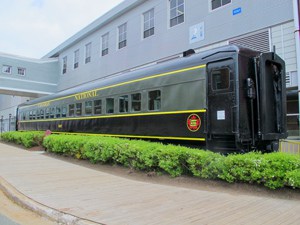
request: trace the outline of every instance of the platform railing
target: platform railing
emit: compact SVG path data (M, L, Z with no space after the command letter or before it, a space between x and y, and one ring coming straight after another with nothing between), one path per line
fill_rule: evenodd
M300 140L292 140L284 139L286 140L281 140L280 143L279 151L282 152L293 154L299 155L300 157Z

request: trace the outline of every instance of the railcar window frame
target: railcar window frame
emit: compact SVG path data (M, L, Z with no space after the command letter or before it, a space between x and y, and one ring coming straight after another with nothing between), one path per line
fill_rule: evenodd
M45 118L48 119L50 118L50 108L46 108L45 113Z
M129 95L121 95L123 96L119 96L119 113L128 113L129 111Z
M50 117L51 119L55 118L55 115L56 111L55 107L51 107L50 110Z
M32 113L32 120L35 120L36 118L36 110L33 110Z
M36 119L39 120L40 118L40 110L36 110Z
M211 77L211 83L212 81L211 87L214 92L217 92L226 91L230 89L230 77L231 71L229 67L221 67L223 68L214 69L212 70L210 75ZM226 73L221 73L226 70Z
M74 117L75 115L75 104L69 104L68 107L68 113L69 117Z
M26 112L22 112L22 117L21 115L22 120L26 120Z
M94 115L101 115L102 113L102 99L97 99L93 101L94 105L93 107L93 111ZM98 104L99 103L101 104Z
M44 110L45 109L40 109L40 119L44 119L45 118L44 115L45 117Z
M148 110L151 111L159 111L161 110L162 102L162 91L159 89L155 89L157 90L152 90L148 91ZM153 92L154 93L156 92L160 94L158 95L154 98L150 96Z
M114 107L115 103L114 102L115 98L111 97L107 98L106 99L106 113L109 114L113 114L115 110L114 111Z
M84 109L85 115L92 115L93 111L93 101L91 100L87 101L85 101L84 104Z
M142 94L140 93L133 93L130 95L131 101L131 107L130 111L133 112L141 112L142 108ZM139 98L140 99L136 99L132 96L137 96L138 94Z
M78 116L82 116L82 103L80 102L78 103L76 103L75 106L75 115Z
M56 108L55 112L56 118L60 118L61 116L61 107L60 106L56 106Z
M67 106L63 105L65 106L62 106L62 116L63 118L67 117L67 113L68 109L67 111Z

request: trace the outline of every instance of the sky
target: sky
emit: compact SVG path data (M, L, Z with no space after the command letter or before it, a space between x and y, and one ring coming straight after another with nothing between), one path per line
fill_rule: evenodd
M123 1L124 0L1 0L0 17L0 52L21 56L39 59L55 48L99 17Z

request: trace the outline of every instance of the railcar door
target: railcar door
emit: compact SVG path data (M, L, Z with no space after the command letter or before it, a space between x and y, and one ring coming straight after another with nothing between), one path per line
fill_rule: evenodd
M207 67L208 71L208 97L207 101L208 107L208 124L207 128L208 138L208 148L213 148L218 145L221 146L227 146L234 143L234 134L236 130L235 116L236 108L235 84L234 77L235 71L233 59L228 59L226 60L209 63Z

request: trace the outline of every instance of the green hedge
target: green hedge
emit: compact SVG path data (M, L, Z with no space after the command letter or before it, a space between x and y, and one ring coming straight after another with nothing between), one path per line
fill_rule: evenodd
M1 138L1 140L5 140L4 141L18 144L22 145L27 148L30 148L36 146L42 145L43 139L45 132L36 131L26 132L10 131L12 132L8 132L2 133Z
M94 163L118 164L135 169L149 172L152 171L168 173L172 177L183 175L189 175L207 179L220 179L229 182L241 182L253 184L261 184L269 188L274 189L281 188L285 186L296 188L300 188L300 157L296 155L291 155L283 153L277 153L263 154L259 152L253 152L246 154L234 154L226 156L207 151L178 146L135 140L122 139L107 137L68 135L50 135L43 139L43 144L47 151L75 157L79 159L87 159ZM23 135L29 137L26 133L19 134L10 132L9 137ZM19 141L19 138L14 139Z

